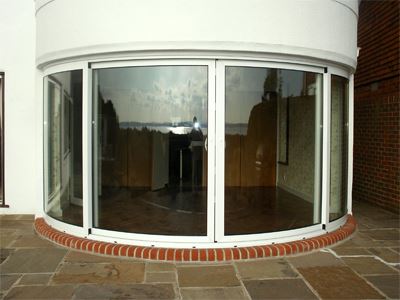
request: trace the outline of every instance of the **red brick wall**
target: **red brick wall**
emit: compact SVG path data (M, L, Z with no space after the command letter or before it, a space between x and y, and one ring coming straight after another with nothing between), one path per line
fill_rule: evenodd
M363 0L360 5L360 11L358 29L358 46L361 47L355 79L354 128L354 164L353 199L368 202L399 213L400 197L400 64L399 48L400 44L400 22L399 17L400 1L367 1Z

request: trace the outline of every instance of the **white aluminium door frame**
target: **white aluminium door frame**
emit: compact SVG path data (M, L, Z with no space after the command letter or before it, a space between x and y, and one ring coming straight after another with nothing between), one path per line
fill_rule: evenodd
M293 240L293 238L298 239L306 238L324 233L321 222L313 225L302 228L284 231L266 233L235 235L225 235L225 198L224 200L225 192L225 99L225 71L226 67L243 67L266 68L294 70L301 71L312 72L320 74L324 74L324 68L298 64L294 64L274 62L250 61L228 60L218 60L216 66L217 69L216 74L216 98L217 102L216 107L216 115L218 116L216 126L216 174L216 216L215 231L216 240L220 243L237 243L238 241L249 242L251 241L262 244L274 242L284 242Z
M160 58L150 59L69 63L49 68L44 72L44 76L59 72L79 69L83 70L83 115L82 120L83 170L83 227L67 224L51 217L44 213L46 222L58 229L78 236L92 238L97 240L147 246L184 247L225 247L267 244L292 241L315 236L325 233L324 225L328 225L328 230L336 228L345 222L345 216L334 222L329 223L329 176L330 164L329 155L330 125L330 82L331 74L337 74L350 79L350 90L353 86L353 77L341 69L331 67L327 69L321 66L313 66L300 63L288 63L273 61L228 59L198 58ZM94 221L96 205L94 199L95 193L93 183L97 180L93 171L97 161L94 147L97 143L94 129L96 125L95 112L93 101L96 91L93 87L93 81L97 81L93 75L95 70L100 69L137 66L208 66L208 161L207 212L207 236L171 236L147 234L128 233L94 228ZM318 224L302 228L284 231L255 234L226 236L224 232L225 214L224 194L225 184L224 176L225 164L225 66L271 68L305 71L321 74L323 78L322 115L322 152L320 173L322 178L321 187L320 208L314 206L315 210L321 209L321 219ZM353 125L352 112L352 93L350 92L349 121L350 125L349 144L349 167L351 163L352 129ZM47 124L44 122L44 142L47 141L48 133ZM44 105L44 120L47 120L48 112L47 106ZM348 209L351 213L351 201L348 197ZM44 146L44 157L47 157L47 148ZM44 158L44 170L46 170L47 158ZM45 191L47 190L47 181L43 180ZM44 89L45 101L47 91ZM351 176L349 176L349 186L351 183Z
M47 86L49 78L46 79L46 76L61 72L77 70L82 70L82 79L83 91L82 98L83 112L87 111L86 105L90 98L90 94L87 93L88 88L87 63L81 62L71 62L60 65L56 65L48 68L43 72L43 89L41 90L41 94L43 101L43 142L42 147L44 155L43 156L43 173L43 217L49 225L62 231L67 232L73 235L81 237L87 237L89 228L88 220L90 205L89 196L90 198L90 185L87 184L88 173L88 169L86 165L88 158L92 156L88 150L87 152L87 144L88 142L86 134L87 130L86 129L87 119L84 114L82 118L82 157L83 165L82 170L83 174L82 178L83 198L83 227L66 223L56 219L46 214L46 204L48 200L47 189L48 191L48 175L46 170L48 170L48 146L46 146L49 134L49 130L47 121L49 116L48 106L44 103L47 101L48 93Z
M129 243L129 240L133 240L134 244L147 245L152 245L155 243L162 243L165 245L168 243L183 243L186 245L194 246L198 243L214 243L214 236L215 196L214 192L215 188L215 175L214 171L215 159L215 131L212 129L215 128L215 60L197 59L172 59L156 60L151 60L116 61L102 62L95 62L91 63L91 78L95 81L96 79L94 75L95 70L111 68L134 67L169 66L207 66L208 82L208 99L207 108L208 131L207 142L208 146L207 179L207 236L175 236L147 234L119 232L91 227L91 234L101 240L103 236L107 242L107 237L114 237L113 240L120 240ZM93 209L96 210L96 195L95 184L91 190L94 192ZM95 143L89 148L93 149L94 160L92 160L94 168L96 163ZM96 120L93 113L93 118L90 126L97 127ZM93 105L93 101L89 101L90 111L95 111ZM96 137L93 129L90 133L94 136L90 141L96 142ZM97 213L93 210L93 217ZM97 181L96 174L93 179ZM95 220L92 220L94 226ZM91 180L92 184L95 182Z

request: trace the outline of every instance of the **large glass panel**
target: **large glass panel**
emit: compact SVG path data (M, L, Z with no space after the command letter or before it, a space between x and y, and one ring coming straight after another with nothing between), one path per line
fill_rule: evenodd
M207 235L207 98L208 73L207 66L148 66L144 67L130 67L94 70L94 124L94 224L96 228L136 233L172 235Z
M331 147L330 152L330 209L329 220L332 221L346 214L347 210L347 198L348 158L348 79L333 75L331 83L331 139L330 143Z
M322 75L308 72L254 67L226 67L225 98L226 121L225 126L225 235L263 233L297 228L320 223L320 177L321 133Z
M44 144L47 150L45 177L47 182L47 202L45 206L46 213L56 219L72 224L82 226L83 221L82 214L82 70L76 70L53 74L49 76L45 77L45 95L47 95L45 102L46 107L47 139Z

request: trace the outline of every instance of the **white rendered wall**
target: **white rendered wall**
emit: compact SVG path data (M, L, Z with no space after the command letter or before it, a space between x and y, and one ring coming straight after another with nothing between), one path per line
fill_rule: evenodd
M230 50L270 52L309 56L342 63L350 67L355 67L357 50L356 45L357 1L349 0L310 0L306 1L286 0L275 1L255 0L193 0L148 0L144 1L118 0L118 4L109 0L36 0L37 18L37 63L44 63L66 57L98 53L143 50L174 49L179 50ZM35 85L42 86L41 73L35 70L35 4L33 0L0 0L0 35L1 39L0 56L0 71L5 71L5 201L9 208L0 208L0 213L34 213L41 210L42 190L41 164L42 160L41 112L40 91L35 91Z
M0 208L0 213L12 214L16 213L27 214L33 214L38 210L37 203L38 189L42 188L36 184L38 165L37 154L38 148L36 127L37 123L36 112L39 105L35 93L35 16L35 9L33 0L0 0L0 71L5 72L5 110L4 114L5 122L5 202L10 208Z
M106 0L36 0L37 18L37 65L42 66L60 59L99 53L159 50L219 50L270 53L283 53L317 58L341 63L355 69L357 49L356 45L358 0L308 0L304 1L294 0L189 0L120 0L116 1Z

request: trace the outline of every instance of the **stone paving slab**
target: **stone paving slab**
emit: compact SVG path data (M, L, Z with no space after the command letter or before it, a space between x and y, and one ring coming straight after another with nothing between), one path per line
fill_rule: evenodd
M33 214L1 214L0 217L0 221L7 220L26 220L31 221L33 222L35 218Z
M11 299L30 299L28 300L36 299L67 300L72 298L75 287L70 285L64 286L31 286L15 287L11 289L6 296L4 300Z
M178 297L175 292L173 285L169 284L135 284L131 285L82 285L77 288L75 292L75 299L94 299L98 300L105 299L172 299L177 299Z
M149 283L176 283L177 281L177 276L175 272L147 272L146 275L146 282Z
M234 269L232 265L224 265L220 266L217 265L213 266L206 266L184 267L177 267L178 275L178 282L181 287L224 287L239 286L240 283L237 277Z
M12 220L11 220L4 219L0 220L0 228L5 229L24 230L25 230L32 233L34 232L32 220L16 220L18 221Z
M18 285L47 285L52 275L53 274L25 274L18 283Z
M57 246L56 245L35 235L31 235L31 236L24 235L17 238L12 245L13 248L54 248Z
M391 248L390 249L398 253L400 253L400 247L393 247Z
M64 263L52 279L51 284L71 284L94 283L100 284L109 283L138 283L144 281L144 263L138 262L125 262L121 263L101 263L91 264L83 263Z
M147 262L149 263L146 263L146 271L150 272L154 272L171 271L175 271L176 269L176 268L175 264L171 263L162 263L154 262L156 263L151 262Z
M347 257L343 258L344 262L358 273L364 275L369 274L373 275L378 274L395 274L398 272L397 271L373 257Z
M14 249L8 248L0 248L0 264L4 262L11 254L12 253L14 252Z
M369 230L362 232L364 233L371 238L375 240L390 240L399 241L400 239L400 235L399 230L395 229L381 229L377 230Z
M232 300L247 300L248 298L244 291L242 287L232 287L228 288L181 288L181 295L183 300Z
M267 280L251 280L243 282L252 300L253 299L318 299L313 293L301 279L271 279Z
M395 240L376 240L369 236L364 232L357 232L352 238L347 241L346 241L335 247L336 248L352 248L363 247L367 248L384 247L395 247L399 245L399 241Z
M0 290L4 291L10 289L13 284L22 276L18 274L12 275L2 275L1 273L0 278Z
M0 273L4 274L11 273L43 273L54 272L58 265L65 255L67 251L63 249L52 248L46 249L34 248L32 249L19 249L13 252L9 258L5 262L0 265Z
M16 239L21 236L37 236L37 235L34 229L33 224L28 228L30 229L19 229L5 228L1 227L1 222L0 225L0 238L3 237L8 236L12 236Z
M400 281L399 274L395 275L381 275L369 276L365 276L366 279L375 286L387 296L390 298L395 299L400 299Z
M297 277L298 275L286 261L282 259L277 260L267 260L257 261L239 262L235 262L241 279L252 279L256 278L260 279L267 278L276 278Z
M368 251L372 254L377 256L383 260L388 263L400 263L400 253L397 252L392 250L389 248L369 248Z
M0 236L0 246L3 248L8 248L12 247L12 245L18 238L19 237L13 234L10 235L2 234Z
M370 219L365 223L368 227L372 229L379 228L384 228L388 229L397 228L399 227L399 219L389 215L389 217L387 214L386 219L384 217L379 219L380 218L374 218L376 217Z
M346 256L363 255L371 255L371 254L367 249L363 248L345 248L335 247L332 249L337 255L342 256Z
M364 280L348 267L334 266L327 267L322 267L300 268L298 270L318 294L324 299L381 299L385 298L381 295Z
M303 256L293 257L289 257L288 260L291 264L297 268L321 267L324 266L342 266L343 262L332 254L327 252L318 251L309 255Z
M123 259L113 258L115 257L97 255L93 254L89 254L76 251L69 251L65 257L64 260L65 262L78 263L100 263L117 262L121 262L122 260Z

